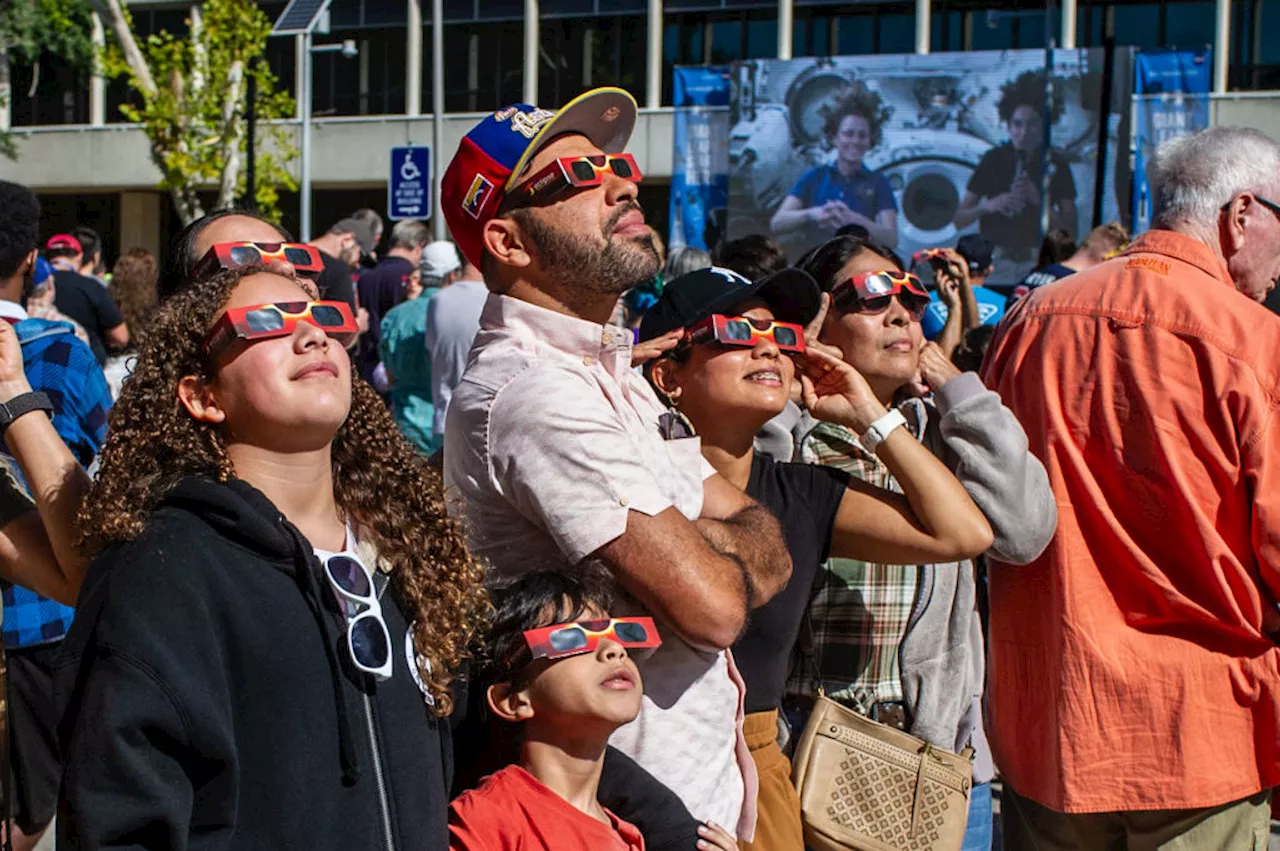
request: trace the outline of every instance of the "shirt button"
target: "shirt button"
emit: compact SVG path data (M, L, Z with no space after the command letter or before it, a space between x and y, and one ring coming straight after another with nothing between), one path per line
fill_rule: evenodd
M602 341L604 345L610 345L613 341L613 336L609 331L605 331L602 336Z
M591 356L587 356L583 358L583 364L588 367L594 365L594 360Z
M624 497L619 500L619 505L626 508L629 504L629 498Z

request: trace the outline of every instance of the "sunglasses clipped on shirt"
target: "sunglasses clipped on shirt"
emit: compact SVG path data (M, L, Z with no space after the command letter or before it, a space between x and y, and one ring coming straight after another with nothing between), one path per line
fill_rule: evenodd
M762 340L771 340L780 351L791 353L803 353L806 348L803 326L797 324L773 320L759 319L743 316L728 316L720 314L714 314L687 329L686 339L693 344L712 342L727 346L754 348Z
M838 285L831 290L832 304L843 311L871 315L881 314L887 310L896 296L913 321L920 322L930 302L930 297L917 276L907 272L892 270L858 274Z
M265 264L275 261L289 263L299 276L314 277L324 270L323 262L318 249L311 245L296 243L284 243L227 242L214 244L195 267L194 280L203 280L219 269L233 269Z
M380 680L386 680L392 676L392 663L390 634L369 573L362 563L351 555L337 554L328 557L324 562L325 575L340 601L348 622L346 635L348 651L356 668Z
M348 303L340 301L313 301L277 303L231 308L217 321L206 337L202 346L209 357L215 357L239 339L251 342L266 339L291 335L300 321L311 324L345 347L354 339L358 331L357 321Z
M642 179L642 174L633 156L628 153L607 155L583 155L558 158L512 190L508 195L504 208L510 209L532 203L537 200L550 198L569 188L587 188L599 185L603 182L605 174L609 173L638 184Z

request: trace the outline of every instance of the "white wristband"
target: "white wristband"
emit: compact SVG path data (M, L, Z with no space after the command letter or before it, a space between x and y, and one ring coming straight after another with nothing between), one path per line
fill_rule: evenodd
M890 409L886 414L875 421L868 428L859 438L861 443L866 450L872 453L876 452L878 447L889 435L892 431L907 424L905 417L896 409Z

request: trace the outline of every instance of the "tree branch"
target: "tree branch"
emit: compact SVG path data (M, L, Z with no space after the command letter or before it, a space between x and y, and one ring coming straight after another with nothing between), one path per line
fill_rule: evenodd
M157 90L150 68L139 47L120 4L120 0L100 0L102 11L122 51L124 58L135 78L135 87L147 98L155 97Z
M244 75L244 61L238 59L232 62L227 74L226 93L223 103L222 114L223 133L221 146L223 163L220 188L214 210L228 209L233 205L240 171L240 152L244 130L241 114L241 104Z

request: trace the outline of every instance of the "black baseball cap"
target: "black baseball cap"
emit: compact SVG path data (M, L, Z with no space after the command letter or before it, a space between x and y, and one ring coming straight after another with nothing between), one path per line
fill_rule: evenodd
M967 262L971 273L981 271L991 266L993 261L994 246L992 242L979 234L968 234L963 236L957 241L956 250Z
M755 298L763 300L778 320L806 325L816 317L821 305L821 293L813 278L805 271L792 267L767 275L754 283L730 269L711 267L693 271L667 282L659 299L644 315L639 330L639 341L652 339L678 328L687 328L714 314L730 313L743 302Z

